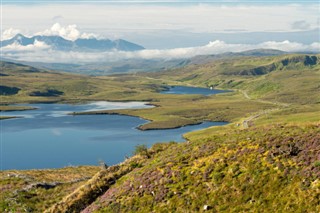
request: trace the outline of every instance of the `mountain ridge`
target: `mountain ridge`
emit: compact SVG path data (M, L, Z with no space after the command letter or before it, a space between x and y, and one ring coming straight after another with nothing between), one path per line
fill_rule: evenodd
M60 36L53 35L49 36L41 35L35 35L31 37L24 36L24 35L19 33L10 39L5 40L1 41L0 49L1 48L14 44L18 44L22 46L34 45L36 41L44 42L46 44L57 50L68 51L109 51L113 50L128 51L134 51L146 49L142 46L122 39L118 39L113 41L109 39L85 38L79 38L73 41L64 38Z

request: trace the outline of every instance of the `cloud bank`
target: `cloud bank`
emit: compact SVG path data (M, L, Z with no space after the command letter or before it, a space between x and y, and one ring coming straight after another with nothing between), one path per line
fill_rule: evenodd
M13 53L26 52L37 52L45 50L50 50L51 48L51 46L46 44L45 42L40 42L42 41L35 40L33 44L28 45L24 46L17 43L16 42L12 44L1 48L3 54L9 53Z
M7 28L9 29L5 29L1 35L1 40L5 40L10 39L16 35L16 34L21 33L21 30L12 28Z
M205 34L218 33L235 34L228 41L234 43L246 43L249 39L245 41L239 41L238 36L241 32L252 33L256 32L269 33L291 33L302 32L306 30L315 30L319 28L319 4L315 1L298 1L280 3L280 1L259 1L253 4L251 0L245 4L239 4L234 1L196 1L201 3L190 4L186 1L166 4L160 1L151 4L146 1L136 1L117 4L116 1L103 1L103 4L96 1L84 1L80 4L76 4L69 1L48 1L42 4L16 4L14 0L11 4L3 4L2 9L2 29L21 29L23 34L32 34L36 32L51 34L58 34L73 39L79 35L79 29L99 34L111 39L125 39L149 48L163 48L197 46L212 39L228 40L222 36L213 37ZM279 35L281 39L276 39L273 35L267 34L258 38L259 42L271 40L280 41L284 39L306 43L318 41L319 34L316 30L311 37L306 38L296 34L283 37ZM56 26L44 32L43 29L57 22L65 25L76 22L77 26L71 25L66 27ZM257 43L256 38L252 38L250 43ZM202 36L206 37L199 42ZM309 38L308 42L303 41Z
M46 30L35 33L35 35L56 36L60 36L68 40L72 40L73 41L79 38L98 38L99 36L95 34L91 33L82 33L77 29L77 25L73 24L73 25L62 26L58 23L55 23L50 29L46 29Z
M15 44L2 48L3 57L12 59L28 61L63 63L81 63L100 62L104 62L128 59L172 59L187 58L199 55L219 54L229 52L238 52L256 49L274 49L289 52L320 52L320 42L315 42L307 45L295 42L291 42L287 40L280 42L272 41L264 42L257 44L231 44L220 40L210 41L207 45L193 47L166 49L148 49L132 52L120 51L98 52L76 52L74 51L66 52L54 50L49 46L41 42L37 41L34 44L23 47L18 44Z
M4 30L1 35L1 40L7 40L12 38L19 33L21 33L30 37L37 35L54 36L59 36L64 38L68 40L72 40L73 41L79 38L101 38L103 37L97 34L93 33L91 33L81 32L78 28L76 24L69 25L63 26L59 23L55 23L48 29L34 33L29 33L25 31L19 29L9 28Z

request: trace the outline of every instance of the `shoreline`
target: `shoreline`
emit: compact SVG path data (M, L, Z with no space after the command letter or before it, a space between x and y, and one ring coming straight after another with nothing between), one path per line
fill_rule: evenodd
M20 118L22 117L14 116L0 116L0 120L6 120L13 119Z
M176 129L181 128L187 126L199 125L207 121L208 122L225 122L230 123L230 121L222 120L214 120L216 121L208 120L199 121L168 127L165 126L161 127L148 127L144 128L144 126L153 122L154 120L147 119L137 115L132 115L120 112L116 112L116 110L130 110L130 108L126 109L126 108L122 109L114 109L106 110L88 111L72 112L65 115L69 115L71 116L92 115L120 115L125 116L136 117L142 119L146 121L147 122L136 127L135 128L141 131L159 130L163 130ZM145 102L136 100L132 101L118 101L100 100L96 100L94 101L89 101L67 102L59 102L55 101L49 102L36 102L24 103L27 104L82 104L88 104L100 101L119 103L140 102ZM35 110L40 109L36 107L24 108L21 105L21 109L15 109L13 108L4 110L0 108L0 112L7 112L22 111ZM24 118L20 116L2 116L6 118L1 118L1 120L17 118ZM159 107L159 105L147 102L143 104L146 106ZM10 107L20 107L20 106L16 106L12 105L14 106L7 106ZM143 108L133 108L136 109L145 109Z
M141 131L161 130L179 129L180 128L188 126L192 126L199 125L205 122L221 122L230 124L232 122L226 121L214 121L206 120L193 123L186 124L174 126L175 127L157 127L143 128L143 126L152 122L153 122L153 120L149 120L142 117L123 113L119 112L109 111L93 111L89 112L79 112L69 113L68 115L76 116L87 115L114 115L125 116L136 117L144 120L148 122L146 123L138 126L135 128Z

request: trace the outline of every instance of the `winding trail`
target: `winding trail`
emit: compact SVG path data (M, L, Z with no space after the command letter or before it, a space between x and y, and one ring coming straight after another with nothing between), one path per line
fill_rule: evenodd
M282 109L290 106L290 104L273 101L264 100L258 99L254 99L248 95L247 91L238 89L237 91L241 93L246 99L254 101L261 103L274 105L277 107L275 108L264 110L259 111L250 116L246 118L241 122L243 128L249 128L251 124L252 126L252 121L255 120L263 115L266 115L271 113ZM166 80L166 82L176 84L179 82L172 80ZM158 80L160 79L149 77L145 77L146 79L153 80ZM185 83L184 81L184 85L190 86L194 86L189 83Z
M249 100L253 100L261 103L265 103L270 104L278 106L275 108L264 110L259 111L249 117L245 118L242 122L242 126L243 128L247 128L251 126L249 125L252 125L252 121L262 116L262 115L266 115L271 113L275 111L277 111L290 106L290 104L283 103L277 102L269 101L258 99L253 99L248 95L246 91L242 90L237 90L241 93L242 93L245 98Z
M243 90L235 90L241 93L246 99L254 101L261 103L274 105L277 107L275 108L264 110L259 111L250 116L246 118L241 122L243 128L249 128L251 124L252 126L252 121L255 120L263 115L266 115L271 113L282 109L290 106L290 104L283 103L279 102L264 100L258 99L254 99L248 95L247 91ZM169 83L171 83L176 84L177 82L173 80L165 80ZM153 80L160 80L155 78L150 77L145 77L146 79ZM188 83L184 83L188 86L195 86Z

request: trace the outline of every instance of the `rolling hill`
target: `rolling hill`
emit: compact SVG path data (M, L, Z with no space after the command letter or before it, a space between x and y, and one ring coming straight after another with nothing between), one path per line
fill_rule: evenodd
M16 63L20 63L39 68L40 69L48 69L58 71L67 72L90 75L96 75L98 76L127 73L148 72L154 72L168 70L176 68L184 67L188 65L197 65L206 64L218 60L243 57L253 57L274 56L288 54L288 53L282 51L270 49L257 49L253 50L234 53L232 52L214 55L199 55L191 58L175 59L141 59L141 58L110 60L106 59L98 62L92 63L48 63L42 62L22 61L18 61L11 59L2 59L5 61L10 61Z
M45 70L38 72L28 72L32 67L5 63L6 68L2 75L2 86L19 88L19 93L1 97L8 103L38 101L53 101L122 100L146 100L158 107L147 109L102 111L90 113L116 113L137 116L150 120L142 129L163 128L172 128L201 122L205 120L218 121L230 121L229 125L201 130L185 134L186 143L159 143L147 150L137 149L134 156L120 164L107 167L73 167L54 170L16 171L1 171L0 176L0 184L3 195L0 201L0 210L4 212L22 211L26 209L30 212L44 211L49 212L247 212L320 212L320 142L319 119L320 103L319 96L320 56L312 54L286 54L274 56L245 56L211 60L201 64L191 64L178 68L160 72L94 77L53 72ZM157 93L169 85L181 85L215 87L232 90L233 92L213 96L189 95L169 95ZM30 96L30 92L41 89L55 89L64 93L59 96ZM38 84L28 85L36 79Z

